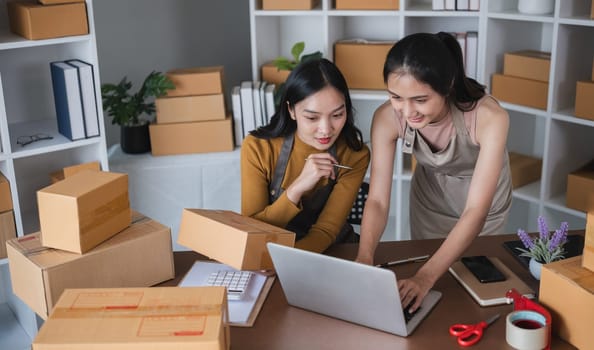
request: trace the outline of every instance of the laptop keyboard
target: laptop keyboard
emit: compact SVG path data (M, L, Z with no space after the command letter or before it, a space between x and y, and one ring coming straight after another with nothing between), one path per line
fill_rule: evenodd
M412 303L411 302L403 311L406 324L407 323L412 319L417 312L421 309L420 307L415 310L414 312L410 312L410 308L412 305Z
M221 270L216 272L211 273L206 284L210 286L223 286L227 288L227 296L229 300L240 300L243 296L250 280L253 275L253 272L247 271L233 271Z

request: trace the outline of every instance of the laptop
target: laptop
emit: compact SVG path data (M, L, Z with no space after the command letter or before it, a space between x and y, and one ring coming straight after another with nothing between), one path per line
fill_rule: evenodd
M270 242L267 245L275 269L287 300L290 305L357 324L405 337L411 334L442 297L440 292L431 290L424 299L421 306L407 322L402 307L395 273L390 270L277 244Z

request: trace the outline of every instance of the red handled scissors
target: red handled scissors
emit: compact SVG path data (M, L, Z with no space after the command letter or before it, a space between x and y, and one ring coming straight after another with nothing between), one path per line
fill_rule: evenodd
M457 337L458 343L462 346L470 346L476 343L481 339L483 334L483 330L497 320L500 316L500 314L496 314L485 321L482 321L476 324L456 324L452 325L449 329L450 334Z

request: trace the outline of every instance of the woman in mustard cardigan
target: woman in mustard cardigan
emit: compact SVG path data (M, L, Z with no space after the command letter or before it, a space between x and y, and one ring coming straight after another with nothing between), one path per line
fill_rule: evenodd
M354 113L346 81L336 66L326 59L304 61L292 71L285 84L285 91L281 99L279 110L274 114L269 124L253 131L244 139L241 149L242 214L296 232L296 247L321 253L337 240L341 241L353 231L346 219L350 212L369 163L369 150L362 140L361 132L354 124Z

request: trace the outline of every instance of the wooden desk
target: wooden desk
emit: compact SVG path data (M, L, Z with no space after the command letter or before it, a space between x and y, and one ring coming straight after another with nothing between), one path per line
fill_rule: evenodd
M481 341L468 349L514 349L505 342L505 316L513 310L513 304L488 307L480 307L447 271L435 284L434 289L443 292L443 297L435 308L410 336L405 338L350 323L294 307L288 305L277 278L253 327L249 328L231 327L231 349L395 349L462 349L448 332L449 325L456 323L474 323L486 319L496 313L500 313L501 317L486 330ZM508 253L501 242L518 239L515 234L477 238L464 255L485 255L499 257L503 263L537 291L539 282L532 278L528 271ZM381 242L376 252L376 262L380 262L432 253L439 247L441 240ZM194 252L175 252L176 278L162 285L176 285L196 260L205 258ZM326 254L352 260L356 257L357 244L343 244L331 248ZM420 262L395 267L399 278L410 277L420 266ZM555 338L551 349L576 349L569 344L559 339ZM356 302L355 295L352 302Z

